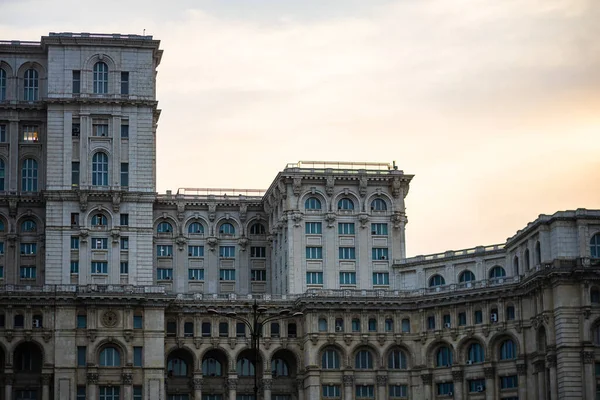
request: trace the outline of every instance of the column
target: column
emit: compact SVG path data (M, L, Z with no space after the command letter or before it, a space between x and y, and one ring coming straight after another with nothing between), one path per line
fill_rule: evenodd
M132 374L129 372L127 372L122 374L123 391L124 395L124 399L131 399L133 395L132 388L133 379L132 378Z
M426 373L428 374L423 374L422 373L421 378L423 382L424 390L424 399L427 400L431 400L432 398L432 392L431 388L432 384L432 374L430 373Z
M543 360L539 360L534 363L535 370L534 370L537 375L537 388L538 400L545 400L545 396L546 392L545 387L545 364Z
M271 393L273 380L269 378L263 378L262 380L263 394L263 400L271 400Z
M98 380L99 376L98 373L92 372L88 372L87 375L87 380L88 388L87 392L88 396L86 396L90 399L96 399L98 395L97 392L97 388Z
M297 400L304 400L304 380L301 378L297 378L295 382L295 388L297 391Z
M594 366L595 360L594 351L583 351L582 354L583 367L584 375L584 388L583 392L586 399L593 399L595 396L595 382L596 382Z
M48 374L44 373L41 377L42 387L42 400L50 400L50 392L49 387L52 374Z
M194 394L194 399L199 400L203 399L202 398L202 385L203 381L200 375L195 375L192 382L193 386Z
M238 380L235 378L229 378L226 383L227 388L229 391L229 399L232 400L236 400L236 395L237 384Z
M5 394L4 398L7 400L12 399L12 387L14 380L14 374L10 373L6 373L5 376Z
M343 375L343 384L344 388L343 399L346 400L353 400L353 376L349 375L345 375L344 377Z
M453 370L452 373L453 378L454 394L454 399L462 400L463 398L463 381L464 375L462 370Z
M527 398L527 364L523 363L524 364L517 364L518 384L518 390L519 396L518 396L520 400L526 400Z
M495 384L495 367L485 367L484 370L486 388L485 395L486 400L494 400L495 398L496 387Z
M379 375L376 377L377 389L377 399L386 399L386 389L388 381L388 376L384 375Z
M549 354L546 358L547 365L549 369L550 391L550 400L558 400L558 390L557 373L556 368L557 362L557 358L555 354Z

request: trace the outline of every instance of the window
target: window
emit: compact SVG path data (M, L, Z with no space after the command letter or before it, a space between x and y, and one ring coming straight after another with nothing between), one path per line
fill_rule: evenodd
M95 64L93 68L93 94L108 94L108 67L106 63L100 61Z
M354 210L354 204L352 200L348 198L343 198L339 200L338 205L338 210Z
M103 349L100 354L100 360L99 365L105 367L117 367L121 365L120 357L120 353L118 351L115 347L110 346Z
M450 394L454 392L453 386L453 382L445 382L441 383L437 383L437 394L440 395L450 396Z
M106 250L108 247L108 239L106 238L92 238L91 243L92 244L91 248L95 250Z
M38 188L38 163L36 160L29 158L22 161L21 178L21 190L25 192L37 192Z
M173 246L171 245L157 245L157 256L160 257L172 257L173 253Z
M108 272L108 263L106 262L102 262L94 261L92 262L91 263L91 273L94 274L107 274Z
M172 233L173 231L173 227L169 222L163 221L157 225L157 233Z
M387 236L388 234L388 224L386 223L372 223L371 226L371 231L372 235L381 236Z
M99 389L100 396L99 400L119 400L120 398L120 386L100 386Z
M489 277L491 279L497 278L501 278L505 276L506 274L505 269L499 266L495 266L490 270Z
M511 389L518 388L518 377L517 375L513 375L511 376L506 376L500 377L500 388L503 389Z
M266 270L260 270L254 269L252 270L251 271L251 281L266 281L267 279L266 280L267 277Z
M322 247L306 247L306 259L322 259Z
M459 282L462 283L468 282L475 281L475 277L474 273L469 270L466 270L462 272L459 277Z
M235 281L235 269L221 269L220 272L220 280L225 281Z
M78 314L77 317L77 328L80 329L86 329L87 327L87 316L84 314Z
M322 360L321 367L324 369L340 369L340 356L338 352L334 349L326 349L322 355Z
M133 400L142 400L143 398L143 390L142 386L136 386L133 386Z
M176 321L172 320L168 320L166 326L166 330L167 336L176 336L177 332L177 325Z
M266 247L258 247L252 246L250 249L250 257L253 258L266 258Z
M123 213L121 214L120 215L120 225L123 226L128 226L129 224L129 214Z
M327 321L325 318L320 318L318 321L318 328L319 332L325 332L328 330L328 326Z
M24 125L23 128L22 138L22 142L27 143L36 143L39 141L38 128L37 126L33 125Z
M98 152L93 155L92 160L92 186L108 186L108 155L102 152Z
M516 351L514 342L512 340L508 339L503 342L500 346L500 360L508 360L515 359L516 357Z
M264 235L266 234L266 230L263 224L259 223L254 223L250 228L250 234L253 235Z
M129 125L126 123L121 123L120 134L121 139L128 139L129 137Z
M4 124L0 124L0 142L4 143L7 142L7 138L6 134L7 132L6 125Z
M308 234L318 234L318 235L322 234L322 223L320 222L306 222L305 225L305 233Z
M275 338L280 337L280 327L279 323L275 322L272 322L270 325L270 336Z
M372 399L374 398L374 386L372 385L357 385L355 389L356 397L357 399L361 399L365 398Z
M592 237L590 241L590 254L591 258L600 258L600 233L598 233L593 236Z
M37 247L36 243L21 243L20 246L20 254L23 255L35 255L37 252Z
M361 328L360 323L360 319L356 318L353 318L351 324L352 328L352 332L360 332Z
M36 279L36 267L34 266L21 266L20 269L20 278L23 279Z
M29 69L25 71L24 78L24 101L37 101L39 97L39 76L38 72L34 69Z
M254 362L248 359L248 358L243 357L239 359L238 358L236 371L238 375L239 376L254 376L255 374L255 367Z
M224 258L234 258L235 256L235 246L220 246L219 249L219 257Z
M339 385L322 385L322 397L325 398L341 398L341 389Z
M80 163L78 162L72 162L72 170L71 172L72 186L75 187L79 186L80 182Z
M389 285L389 273L385 272L374 272L373 275L373 285Z
M220 322L219 325L219 336L222 337L226 337L229 335L229 331L228 324L227 322Z
M541 242L537 241L535 247L535 259L534 261L536 265L539 265L541 262L541 248L540 243Z
M77 70L73 70L72 73L72 93L75 94L80 94L81 84L81 71Z
M129 185L129 163L121 163L121 173L120 177L121 181L121 186L126 187L130 186Z
M75 138L79 138L81 132L79 118L72 120L72 137Z
M406 385L389 385L389 397L394 398L408 398L408 386Z
M70 273L73 274L78 274L79 272L79 261L77 260L74 260L70 261Z
M343 332L344 330L344 320L341 318L336 318L335 321L335 331L338 332Z
M202 322L201 329L203 338L204 337L210 337L211 335L211 323L209 322Z
M451 325L451 316L448 314L444 314L442 318L444 326L445 327L450 327Z
M188 233L193 234L204 234L204 229L203 225L197 222L192 222L188 227Z
M214 376L222 376L221 363L216 359L211 357L205 358L202 362L202 372L205 377Z
M128 250L129 248L129 238L127 237L121 237L120 240L120 249L123 250Z
M236 337L245 337L246 335L246 325L242 322L237 322L236 325Z
M36 227L36 223L32 220L25 220L21 225L21 231L24 232L35 232L37 228Z
M91 219L91 225L95 227L100 227L107 226L108 222L107 217L103 214L97 213L99 214L94 214Z
M6 91L7 83L6 76L6 72L5 70L0 68L0 101L2 101L6 100Z
M373 318L370 318L368 321L368 331L371 332L377 332L377 320Z
M321 272L307 272L306 275L306 283L309 285L322 285L323 283L323 273Z
M374 199L371 204L371 210L374 211L386 211L387 209L387 205L385 201L383 199L377 198L378 199Z
M173 269L171 268L157 268L157 280L172 280L173 278Z
M469 346L468 351L468 360L472 363L480 363L484 362L485 357L484 354L484 350L482 346L478 343L474 343Z
M511 305L506 307L506 319L509 320L514 320L515 318L515 307ZM599 294L599 301L600 299L600 292Z
M406 318L404 320L403 318L401 323L402 327L402 332L405 333L410 333L411 329L410 328L410 319Z
M142 365L143 347L139 347L135 346L133 348L133 366L136 367L142 367Z
M305 209L310 210L320 210L321 208L321 204L320 200L315 197L309 197L305 202Z
M16 314L14 318L14 324L13 324L15 328L24 328L24 316L21 314Z
M15 393L15 400L37 400L37 391L33 390L16 390Z
M435 317L433 316L428 316L427 319L427 329L430 330L435 330L436 323L435 322Z
M355 224L353 223L338 223L338 234L343 235L355 235Z
M340 247L339 250L339 259L342 260L354 260L356 257L355 252L355 248L353 247Z
M123 71L122 73L121 71L121 94L124 95L128 95L129 93L129 72L127 72Z
M450 348L446 346L442 346L437 350L436 357L436 366L439 367L448 367L452 365L453 363L453 357L452 352Z
M97 137L108 137L109 135L109 125L107 120L95 120L93 121L92 130L92 136Z
M405 353L401 350L395 349L390 352L388 356L388 369L407 369L407 361Z
M203 281L204 279L204 269L196 268L191 268L189 269L188 270L188 279L191 280L196 280Z
M188 256L191 257L204 257L204 246L194 245L188 245Z
M235 227L230 223L223 223L220 227L219 232L220 234L225 235L235 235Z
M465 326L466 324L466 312L459 312L458 315L458 325L461 326Z
M4 249L4 242L0 242L0 255L4 254L5 250Z
M481 324L483 321L483 315L481 310L476 310L474 313L474 323L477 324Z
M0 159L0 191L4 191L5 189L5 179L6 173L5 163L3 159ZM0 125L0 140L1 142L2 130L3 125Z
M121 261L120 264L120 274L127 274L129 273L128 268L128 261Z
M388 249L386 248L372 248L372 260L387 260L388 258Z
M445 285L445 280L441 275L437 274L433 276L432 276L429 281L429 287L435 287Z
M76 400L86 400L86 386L84 385L78 385L77 388L77 393ZM136 400L135 397L134 400ZM138 399L141 400L141 398Z
M526 270L529 270L531 265L530 264L530 254L529 249L526 249L524 253L524 257L525 267ZM518 275L518 270L517 270L515 275Z
M136 329L143 329L143 316L141 315L134 315L133 320L133 328Z
M87 348L84 346L78 346L77 349L77 365L80 367L85 367L87 362Z
M297 336L297 327L296 323L290 322L289 324L288 322L287 330L288 338L296 338Z
M393 319L389 318L386 318L384 323L384 327L386 332L393 332L394 330L394 323Z
M485 379L470 379L472 380L468 380L468 390L470 393L483 392L485 389Z

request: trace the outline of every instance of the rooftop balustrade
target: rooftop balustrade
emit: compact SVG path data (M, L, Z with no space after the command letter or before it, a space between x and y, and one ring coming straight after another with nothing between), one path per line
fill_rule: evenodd
M417 264L421 262L430 261L441 260L453 257L465 257L477 255L484 255L504 250L506 244L494 244L496 245L483 246L479 246L471 248L458 250L452 250L441 253L438 253L426 255L420 255L403 259L394 259L392 264L396 265Z

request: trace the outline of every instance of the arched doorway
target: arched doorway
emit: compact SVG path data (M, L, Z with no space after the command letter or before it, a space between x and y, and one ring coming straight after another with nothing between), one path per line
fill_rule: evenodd
M283 398L297 398L297 392L295 383L297 374L297 359L295 355L292 351L285 349L281 349L276 351L271 358L271 374L273 382L272 387L272 399L276 396L280 396Z
M41 378L43 359L43 353L41 348L34 342L25 342L18 345L14 351L13 356L13 368L14 372L13 393L14 400L36 400L41 399L42 395Z
M168 354L167 360L167 374L166 383L167 399L186 400L190 400L192 397L192 390L190 386L191 378L193 377L194 363L193 355L187 349L177 349Z
M214 348L214 349L209 350L203 355L201 367L203 376L203 395L222 396L222 398L226 398L226 385L229 369L229 365L228 358L225 352L222 350Z

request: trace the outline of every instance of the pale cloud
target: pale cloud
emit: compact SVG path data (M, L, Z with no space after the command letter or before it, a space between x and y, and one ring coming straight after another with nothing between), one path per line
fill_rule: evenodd
M302 159L397 162L401 169L416 175L408 198L408 253L415 254L503 241L540 213L579 207L598 208L600 108L600 3L594 0L413 0L366 2L354 1L243 1L107 2L90 14L90 4L72 1L10 1L3 3L0 18L0 38L36 39L50 31L146 32L161 40L165 52L159 71L158 97L162 111L158 135L158 190L182 187L267 187L284 164ZM21 21L37 21L29 27Z

